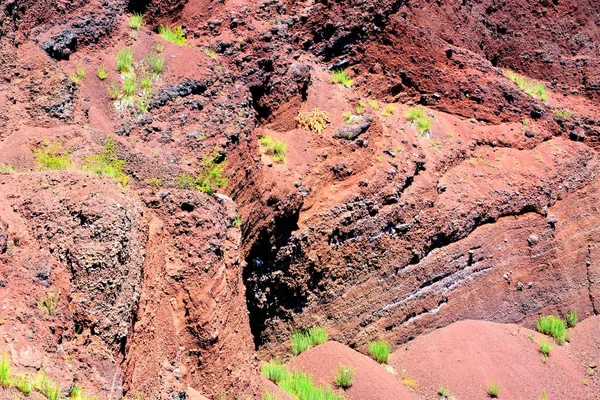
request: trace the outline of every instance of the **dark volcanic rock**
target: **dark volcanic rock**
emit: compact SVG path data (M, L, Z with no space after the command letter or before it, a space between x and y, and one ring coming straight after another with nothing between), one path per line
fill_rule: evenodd
M369 115L363 115L359 116L354 116L357 122L353 122L340 128L335 132L334 137L344 139L351 140L355 139L368 130L371 125L373 118Z

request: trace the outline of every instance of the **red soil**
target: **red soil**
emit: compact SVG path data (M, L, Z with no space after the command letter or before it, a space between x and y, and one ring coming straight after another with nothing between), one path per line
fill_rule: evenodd
M418 338L405 344L393 353L391 364L400 375L405 375L415 378L419 383L419 392L425 399L435 399L439 386L444 385L456 399L476 400L486 398L487 385L490 381L499 383L501 390L500 399L539 399L542 395L542 389L546 390L548 399L597 399L598 387L591 384L587 386L583 383L588 378L585 365L578 360L577 339L583 332L573 335L571 344L560 346L553 344L553 348L546 362L543 361L538 344L542 340L553 342L548 337L513 324L505 325L481 321L472 321L468 320L455 323ZM579 331L585 331L588 336L597 337L597 331L589 330L584 327L579 327ZM591 325L597 325L598 317L590 318ZM533 335L534 339L530 340L529 335Z

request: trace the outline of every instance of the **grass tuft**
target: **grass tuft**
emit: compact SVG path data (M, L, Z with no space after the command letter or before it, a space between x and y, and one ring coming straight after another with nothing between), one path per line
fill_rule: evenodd
M282 389L292 396L300 400L343 400L343 396L333 391L330 387L324 386L315 386L315 385L311 376L305 373L298 371L294 371L288 378L281 381L279 385Z
M56 294L50 291L48 294L40 299L37 304L37 308L42 311L47 315L54 316L56 312L56 310L60 296L60 294Z
M0 385L4 387L8 387L12 386L12 382L11 365L10 359L7 354L3 354L0 359Z
M33 386L31 380L31 379L28 375L22 374L20 374L15 377L14 382L16 388L21 392L26 395L29 395L33 390Z
M330 76L330 79L333 84L341 84L345 86L346 87L351 87L353 83L352 79L347 75L346 70L340 69L336 69L338 70L333 70Z
M568 311L566 318L567 327L571 328L575 327L578 322L578 316L576 312L571 310L572 311Z
M384 341L373 341L368 344L369 355L379 363L388 363L390 354L392 349L390 344Z
M0 164L0 174L8 174L16 172L14 168L10 165L6 164Z
M184 45L187 41L187 40L181 26L177 27L170 27L161 25L159 28L159 34L164 40L180 45Z
M487 385L487 392L490 398L498 398L500 393L500 387L499 383L495 382L489 382Z
M159 75L164 71L165 59L157 53L151 53L145 57L145 62L148 66L150 70L153 74L158 76Z
M291 335L290 339L291 343L292 353L296 356L312 347L323 343L328 340L328 335L326 327L313 327L304 332L300 331L296 331Z
M546 90L545 84L534 80L530 80L523 76L514 72L509 70L504 70L504 76L510 80L518 86L522 90L526 93L533 97L537 98L543 101L546 101L548 97Z
M396 109L396 107L392 104L387 104L384 108L382 112L382 115L386 117L392 116Z
M288 367L284 364L278 358L273 360L268 363L262 365L261 370L261 374L276 384L288 378L290 374Z
M144 18L142 14L134 14L133 16L129 18L128 23L129 27L132 29L137 30L145 24Z
M88 156L85 159L84 170L94 174L108 177L119 183L122 187L126 187L129 177L124 171L126 161L118 158L116 151L116 141L108 136L105 142L103 151L97 154Z
M226 187L228 182L227 177L224 176L224 169L226 162L217 163L218 152L216 149L213 153L204 157L200 168L200 172L195 176L187 174L182 174L177 177L177 186L181 189L197 190L211 195L215 193L218 188Z
M271 156L274 162L279 163L283 163L286 159L285 155L287 150L287 148L284 142L279 140L276 140L268 136L263 136L258 139L261 145L264 153Z
M538 332L551 336L554 338L557 344L561 345L565 342L566 328L566 322L560 318L555 316L550 315L548 316L541 316L538 320L536 324L536 328Z
M39 169L46 170L66 170L74 167L71 157L68 151L63 149L61 142L54 142L44 141L41 147L34 151L36 156L35 159L38 164Z
M329 118L326 112L319 110L315 108L311 111L304 111L300 112L296 118L297 123L300 128L320 134L324 131L325 127L329 122Z
M76 72L71 75L70 77L72 81L78 85L82 82L85 76L85 69L83 66L79 65L76 68Z
M413 390L416 390L418 386L418 382L417 380L413 378L408 376L404 376L401 381L405 386Z
M443 398L450 398L451 395L450 392L445 386L441 385L438 389L437 394Z
M133 78L128 78L123 81L122 87L124 95L126 96L130 96L134 95L137 89L137 79Z
M337 386L343 389L346 389L352 386L355 373L355 368L348 366L338 365L338 370L336 374L334 379Z
M132 71L133 69L134 56L133 49L129 47L125 47L120 50L117 54L115 63L118 70L122 73L126 73Z
M559 109L555 110L555 115L559 118L567 121L571 121L573 118L573 113L571 110L567 109Z
M97 67L97 75L100 80L106 80L108 76L108 72L106 67L104 65Z
M544 358L544 360L546 360L550 353L552 349L552 345L549 343L545 341L540 341L539 345L539 349Z
M432 125L432 121L430 117L426 114L425 110L421 107L413 107L406 111L405 116L409 122L414 123L418 131L423 135L424 135L431 131Z

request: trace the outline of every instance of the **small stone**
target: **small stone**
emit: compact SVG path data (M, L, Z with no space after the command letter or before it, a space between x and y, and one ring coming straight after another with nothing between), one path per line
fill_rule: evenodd
M528 238L528 243L531 247L532 246L538 243L539 239L539 237L535 234L531 234Z

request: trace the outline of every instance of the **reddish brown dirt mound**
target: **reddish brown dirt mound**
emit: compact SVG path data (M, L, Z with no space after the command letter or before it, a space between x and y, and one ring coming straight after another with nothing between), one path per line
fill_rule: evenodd
M399 382L395 376L378 363L366 356L339 343L330 341L309 350L298 356L291 364L292 367L314 375L315 382L321 384L334 385L334 377L339 365L350 366L354 367L356 371L353 385L344 392L345 399L354 400L395 400L414 399L418 397Z
M591 385L584 385L584 380L588 378L584 364L577 361L577 357L574 353L575 345L567 344L560 346L554 345L547 362L543 363L538 344L541 340L551 341L546 337L513 324L506 325L480 321L468 321L455 323L409 342L392 355L392 364L399 374L410 376L418 381L420 394L429 399L435 398L439 385L444 385L456 398L464 400L485 398L488 382L498 382L501 388L500 399L540 399L544 388L549 399L597 399L597 393ZM533 333L533 340L527 337ZM577 342L574 336L571 341Z

